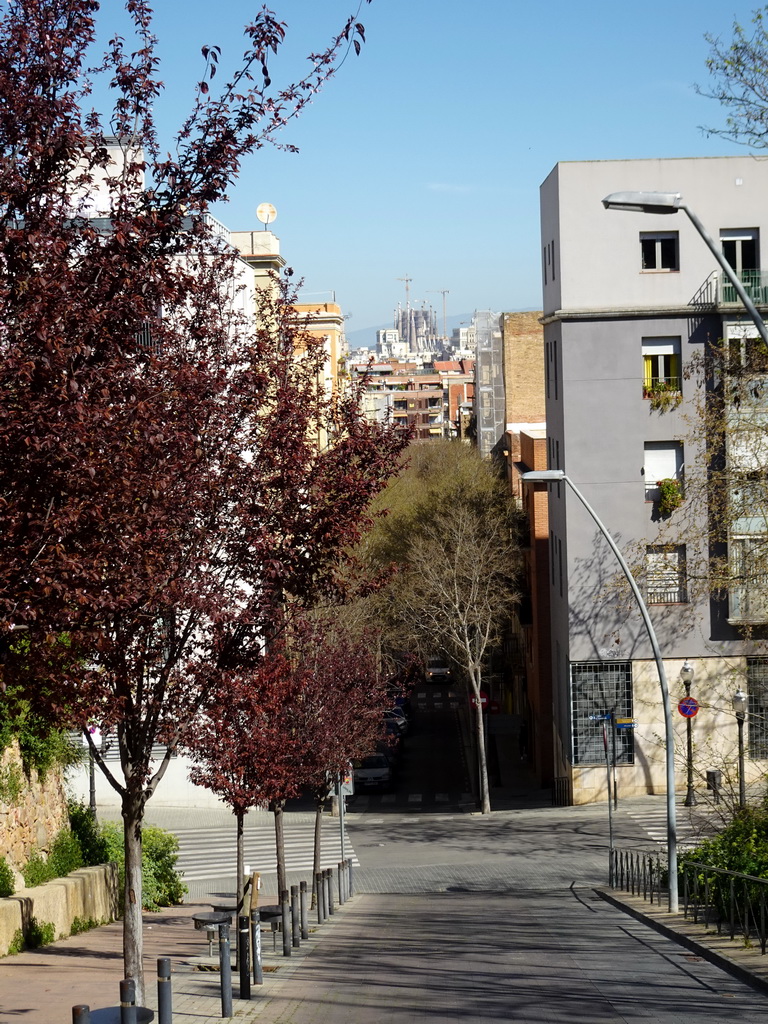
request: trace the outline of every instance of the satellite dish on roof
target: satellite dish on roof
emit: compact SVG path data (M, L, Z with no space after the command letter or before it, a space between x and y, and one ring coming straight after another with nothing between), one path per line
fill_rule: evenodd
M276 219L276 208L270 203L261 203L257 208L256 214L259 221L263 223L265 227Z

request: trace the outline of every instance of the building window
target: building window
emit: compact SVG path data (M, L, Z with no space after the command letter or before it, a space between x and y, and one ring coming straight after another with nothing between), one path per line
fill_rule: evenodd
M728 547L729 586L728 591L729 602L728 621L735 623L768 623L768 535L758 535L731 536Z
M720 238L723 255L731 267L738 273L757 270L760 266L759 257L759 228L746 228L744 229L723 229L720 233Z
M603 741L603 722L595 717L611 713L618 717L633 718L632 667L630 661L597 662L575 663L571 665L572 745L574 765L602 764L606 761ZM616 764L634 764L633 730L629 729L616 730Z
M680 363L681 341L680 337L666 337L652 338L642 338L643 372L643 393L645 398L650 398L663 392L677 393L681 391L681 378Z
M684 603L688 601L686 581L686 558L684 545L655 545L646 547L646 565L647 599L649 604L665 604Z
M666 232L660 233L640 232L641 258L641 267L643 271L679 271L679 255L678 232Z
M682 488L683 472L683 447L681 442L665 442L647 442L644 446L644 463L645 495L646 501L658 501L660 497L659 481L673 478Z
M749 756L754 759L768 759L768 658L747 658L747 683L748 703L746 724L747 728L747 746Z

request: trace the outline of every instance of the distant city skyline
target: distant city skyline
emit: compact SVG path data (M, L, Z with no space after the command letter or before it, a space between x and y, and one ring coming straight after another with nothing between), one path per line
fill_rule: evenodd
M266 201L277 207L277 219L270 227L280 239L282 254L302 282L301 301L338 301L353 335L390 325L397 302L406 303L402 277L409 276L412 304L432 304L442 330L442 294L446 290L446 316L455 318L459 309L527 310L541 308L538 187L557 161L730 155L744 150L699 129L723 124L725 115L715 102L697 94L693 84L708 86L706 32L730 40L734 18L748 24L755 4L739 0L726 9L714 0L647 1L638 11L604 0L554 0L543 6L515 0L482 0L469 8L462 0L374 0L359 11L367 33L360 57L351 55L301 118L286 127L280 141L300 147L298 155L266 147L245 162L229 203L212 211L232 230L260 229L255 207ZM241 25L254 14L250 1L232 0L220 7L188 0L183 19L169 0L157 0L156 26L165 90L156 105L163 148L171 148L173 132L189 108L195 83L202 73L201 45L222 46L218 85L243 51ZM356 6L355 0L273 0L274 13L288 25L286 50L269 66L275 85L285 85L299 75L307 51L322 49ZM122 23L112 7L99 15L101 43Z

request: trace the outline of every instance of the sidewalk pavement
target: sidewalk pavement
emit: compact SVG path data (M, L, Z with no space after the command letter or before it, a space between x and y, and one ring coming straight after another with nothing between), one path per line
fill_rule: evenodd
M14 1024L21 1019L27 1024L70 1024L73 1006L85 1004L93 1010L119 1005L119 984L124 975L122 961L122 923L118 921L59 941L35 951L29 951L0 960L0 1024ZM209 959L206 932L194 929L193 914L210 911L212 905L191 903L144 915L144 948L146 1005L157 1010L156 962L159 957L171 958L172 980L173 1024L211 1024L222 1020L217 947ZM256 1020L276 987L291 977L326 934L331 933L348 905L335 908L335 914L320 926L310 920L310 937L286 959L282 952L282 940L279 934L273 951L273 932L262 924L262 957L265 985L251 987L251 1001L239 1000L239 973L232 969L233 1017L244 1022ZM276 902L276 895L265 893L260 900L261 906Z
M122 925L118 922L0 961L0 1024L59 1024L69 1024L73 1005L86 1004L93 1010L118 1004L122 964ZM314 984L299 984L305 964L327 939L332 947L335 933L368 918L376 922L375 942L380 940L382 953L392 954L392 942L409 934L411 923L406 901L425 897L360 895L352 898L321 926L310 924L310 938L285 959L279 935L275 951L270 930L262 929L264 986L252 986L251 1001L238 1000L239 976L233 970L233 1019L244 1022L282 1020L289 1009L314 998ZM173 1024L213 1024L222 1020L218 974L202 968L218 961L208 959L205 933L194 930L192 914L210 908L209 904L188 904L145 916L145 960L147 1005L156 1010L156 958L168 955L172 962ZM768 957L698 926L629 894L597 889L598 896L677 942L696 956L703 958L757 989L768 990ZM402 983L401 974L388 975L383 964L376 984L385 988ZM389 939L380 930L382 905L387 909ZM451 956L436 946L431 957ZM265 894L260 903L274 902L274 894ZM362 1006L360 1020L373 1020ZM398 899L404 905L402 917L397 914ZM474 893L475 898L489 899L489 893Z

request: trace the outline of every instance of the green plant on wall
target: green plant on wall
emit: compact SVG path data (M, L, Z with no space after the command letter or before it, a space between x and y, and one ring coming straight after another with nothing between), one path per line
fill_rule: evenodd
M0 898L5 898L13 895L15 891L15 885L13 872L4 857L0 857Z
M679 388L675 383L664 380L660 380L655 382L650 386L645 388L645 395L650 401L650 406L651 410L663 412L676 407L680 405L682 401L682 394Z
M683 499L682 490L680 483L676 478L666 478L658 481L659 494L658 505L658 509L659 515L663 518L670 516L682 503Z

